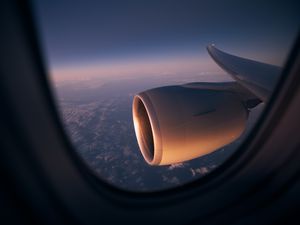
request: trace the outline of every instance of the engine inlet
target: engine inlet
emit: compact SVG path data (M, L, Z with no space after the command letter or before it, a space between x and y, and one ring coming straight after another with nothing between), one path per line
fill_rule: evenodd
M154 142L152 128L149 116L146 108L143 102L139 96L136 96L134 100L133 107L133 116L135 132L136 134L138 143L142 153L145 159L149 162L153 161L154 155Z

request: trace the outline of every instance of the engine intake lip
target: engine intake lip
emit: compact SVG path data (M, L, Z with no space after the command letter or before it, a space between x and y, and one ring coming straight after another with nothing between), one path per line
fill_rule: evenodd
M157 119L151 102L149 98L146 94L142 94L134 96L133 105L133 119L134 127L137 138L138 144L140 148L142 154L146 162L151 165L157 165L160 163L161 159L160 143L159 130Z

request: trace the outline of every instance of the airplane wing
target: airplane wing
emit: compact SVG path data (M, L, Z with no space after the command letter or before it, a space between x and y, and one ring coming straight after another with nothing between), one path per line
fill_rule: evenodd
M281 68L280 67L247 59L229 54L222 51L218 49L213 45L209 45L207 48L208 52L214 61L223 69L233 77L236 81L255 95L262 101L266 101L270 95L277 80L281 72Z

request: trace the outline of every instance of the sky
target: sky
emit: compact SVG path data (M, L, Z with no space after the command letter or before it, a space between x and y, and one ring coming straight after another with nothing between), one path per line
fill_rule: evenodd
M221 49L233 54L277 65L283 65L298 31L300 23L299 4L296 0L270 1L253 0L249 1L233 0L228 1L212 0L207 1L197 0L108 0L104 1L78 0L34 0L33 5L42 48L50 74L56 80L67 80L109 76L118 76L162 74L178 74L208 72L220 72L219 68L210 60L205 47L212 42Z

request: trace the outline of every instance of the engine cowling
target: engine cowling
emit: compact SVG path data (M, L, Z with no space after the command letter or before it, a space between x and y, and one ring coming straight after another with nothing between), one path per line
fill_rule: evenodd
M230 143L235 140L242 134L245 129L248 115L248 111L245 107L242 100L239 95L231 91L219 90L212 88L203 89L180 86L166 86L145 91L134 96L133 105L133 119L135 131L139 147L146 162L151 165L166 165L185 161L208 154ZM212 83L211 87L215 86Z

